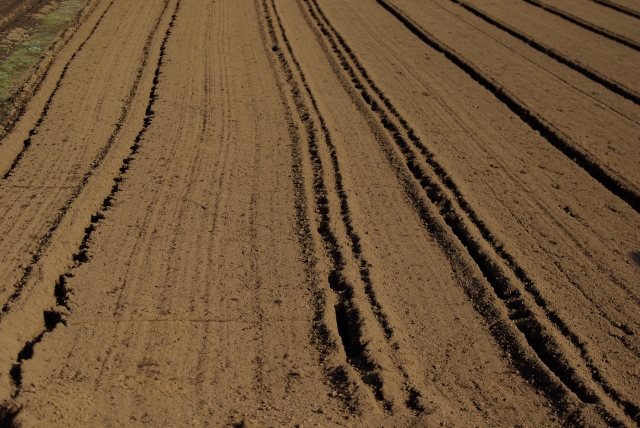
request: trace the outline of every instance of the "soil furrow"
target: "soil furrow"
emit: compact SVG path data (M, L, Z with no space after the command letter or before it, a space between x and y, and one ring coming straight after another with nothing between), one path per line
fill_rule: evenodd
M556 381L542 365L537 365L528 359L524 350L519 347L519 342L510 326L500 319L499 310L494 305L491 297L482 290L483 286L474 278L470 278L464 289L472 299L476 308L487 320L492 327L492 333L498 342L510 356L514 365L520 369L522 374L526 377L538 380L537 386L543 385L543 391L555 400L562 402L567 398L567 390ZM444 216L432 212L429 205L425 204L422 195L416 189L424 190L415 183L407 181L399 171L399 179L403 180L408 194L423 220L425 225L431 234L436 236L444 252L453 260L460 260L461 254L456 251L456 245L451 246L450 232L444 220ZM356 86L351 91L359 97L353 101L369 106L370 111L379 112L376 116L386 120L382 127L393 134L396 144L403 138L399 133L391 130L394 126L388 119L387 115L381 111L381 106L374 101L356 76L353 70L346 61L339 61L342 69L346 70L349 77L343 81ZM340 56L341 51L327 28L332 28L318 7L318 12L325 22L321 22L310 3L304 0L307 4L307 9L320 29L321 34L325 36L331 46L330 50ZM412 175L417 169L414 163L410 168ZM393 155L388 152L390 162L393 162ZM317 7L317 3L313 1L313 6ZM558 408L558 412L562 413L562 409ZM408 147L405 141L403 147Z
M498 85L491 79L485 76L470 63L440 42L406 16L402 12L385 0L375 0L387 10L421 40L437 51L442 53L453 63L464 71L473 79L488 90L532 129L538 132L554 147L582 168L608 190L631 206L635 211L640 213L640 195L617 179L594 159L589 155L580 150L571 140L562 133L556 130L543 119L520 103L517 98Z
M509 253L489 229L484 221L480 219L452 178L436 159L434 153L417 137L415 132L388 99L371 79L343 38L332 29L338 40L362 78L379 100L378 102L388 109L388 113L397 119L397 123L389 130L396 133L399 127L403 129L405 139L398 142L409 157L409 165L415 161L415 154L407 150L406 144L409 140L423 157L430 168L423 177L418 177L426 192L435 196L429 196L433 203L441 209L445 216L451 207L451 200L441 199L444 187L451 193L451 197L458 204L455 222L464 220L473 224L495 255L478 253L475 257L487 277L492 277L499 285L498 296L508 300L515 287L500 267L490 259L498 257L521 283L521 288L532 297L532 301L545 316L576 348L585 362L594 380L601 384L602 388L625 408L629 409L629 417L636 418L635 405L624 398L604 379L582 341L557 314L548 309L552 304L544 297L533 281L513 255ZM573 285L581 291L587 300L597 306L584 292L579 283ZM620 328L603 312L603 316L613 327ZM629 344L622 341L625 346L633 352L637 352ZM373 109L379 109L378 105L371 103ZM362 94L365 99L370 95ZM623 283L620 287L627 290ZM358 78L352 74L351 79ZM471 243L473 248L478 244ZM517 311L510 309L513 314ZM387 118L382 116L383 122ZM354 82L357 86L360 82Z
M153 105L157 99L156 90L164 55L165 47L175 21L181 0L177 0L176 5L169 26L165 33L160 49L160 53L155 71L155 76L149 96L149 100L143 125L130 149L130 155L123 160L118 175L113 179L114 183L110 193L105 197L100 211L90 217L91 222L85 229L85 234L76 252L72 257L74 263L64 274L60 275L53 289L57 307L45 310L43 314L45 329L32 340L27 342L18 355L16 363L11 370L10 374L14 382L15 389L12 398L17 398L20 394L22 381L21 367L24 360L32 359L34 346L42 340L45 334L53 331L59 323L66 324L65 319L69 312L67 302L69 298L69 293L66 287L67 278L73 277L75 270L90 260L87 254L92 234L98 226L100 221L104 219L114 197L119 190L119 185L123 181L140 146L140 141L153 119ZM9 412L5 409L10 409L15 407L13 403L3 403L0 414ZM158 26L169 3L168 0L158 22ZM152 33L148 39L149 45L153 35ZM148 45L144 50L148 55ZM158 29L156 25L154 32Z
M321 285L324 281L318 270L317 250L312 229L312 213L308 200L310 196L317 207L318 198L315 183L312 195L307 195L307 188L305 184L304 157L304 143L300 128L296 122L301 121L295 107L291 107L285 93L285 89L278 77L279 71L284 74L287 85L292 90L293 74L287 60L278 50L278 40L268 4L262 0L262 11L264 15L264 29L261 33L261 38L266 51L273 50L275 55L269 57L272 72L277 83L282 104L285 108L288 118L288 131L293 144L291 145L292 167L292 180L295 191L296 224L299 231L298 239L302 248L302 258L305 262L307 276L313 285L313 303L314 313L313 322L312 343L318 350L323 362L336 352L337 342L327 324L328 315L327 311L327 297L326 293ZM341 400L344 406L353 412L358 410L352 385L353 381L348 373L342 366L325 370L325 375L334 389L341 392ZM259 0L254 0L257 14L261 14ZM330 236L322 237L325 242ZM269 43L266 38L266 34L270 39Z
M553 221L562 232L585 256L592 257L592 253L593 249L586 245L579 239L577 239L576 232L579 236L580 231L573 231L563 222L561 218L557 218L557 214L554 213L554 207L546 204L543 199L541 199L535 203L545 215L553 219ZM614 279L616 270L602 264L599 258L594 259L597 266L596 269L601 272L609 272L613 282L625 292L632 301L637 303L638 300L633 291L633 287L628 286L622 281ZM500 75L501 80L505 83L510 83L510 75L502 75L499 71L503 66L498 64L496 67L489 66L485 63L481 63L485 60L481 56L474 57L474 60L482 61L477 67L484 66L483 73L486 75L492 75L492 72ZM594 309L598 308L598 306L594 300L594 298L589 296L588 289L589 288L580 283L583 281L569 280L569 282L575 286L577 291L583 295L592 304ZM593 228L593 223L579 217L574 214L570 215L580 223L583 230L589 230ZM468 37L478 33L475 30L468 33L462 31L457 37ZM509 180L519 181L517 175L509 174ZM608 321L614 327L618 329L619 322ZM582 116L579 120L583 120L586 118L582 114L582 112L576 112L578 117ZM617 129L626 130L625 125L621 124L615 128ZM555 262L556 266L558 266L559 272L562 272L562 268L561 263ZM575 136L574 141L583 140L584 136ZM511 77L515 74L519 74L519 71L514 70L510 73ZM552 122L554 121L553 117L546 117L545 120ZM499 168L500 167L492 163L486 166ZM543 97L545 89L541 86L540 91ZM604 138L606 138L612 133L604 133ZM441 103L447 104L447 101L440 99ZM537 104L537 107L544 107L544 104ZM458 46L467 49L463 44L459 44ZM447 23L445 21L442 25L446 28ZM485 217L486 220L492 221L490 217ZM523 88L518 88L516 84L515 90L520 90ZM612 317L604 316L603 317L608 320ZM440 17L437 16L433 18L437 21ZM451 164L449 169L456 169ZM596 158L600 157L602 160L602 154L599 154ZM625 347L629 347L629 343L625 343ZM498 55L495 59L502 59ZM508 60L502 64L509 64ZM407 10L403 10L403 13L407 13ZM539 82L545 82L542 78ZM565 211L566 213L567 209L564 204ZM451 43L451 38L447 41ZM527 95L525 91L522 95ZM590 149L584 148L584 150L592 150ZM440 36L444 35L441 31ZM478 42L481 43L486 43L486 39L484 42ZM526 70L526 67L520 70ZM469 141L473 141L472 137ZM632 164L636 164L635 160ZM479 230L483 230L480 226ZM550 104L553 101L549 100ZM579 101L578 106L581 104ZM569 109L573 112L572 108Z
M410 141L423 156L430 169L424 179L423 186L427 192L432 192L438 195L442 193L443 187L450 191L455 201L468 220L477 228L483 238L490 246L495 253L513 273L522 284L525 290L530 293L536 303L559 330L563 332L570 332L564 335L584 354L584 347L577 342L576 335L570 331L564 323L556 320L556 316L550 314L547 308L549 304L537 288L531 278L517 261L513 255L509 253L489 229L485 222L480 219L450 175L440 163L436 160L435 155L416 135L415 131L399 113L391 102L369 77L367 72L340 35L336 33L336 38L340 43L361 76L379 99L380 103L386 107L389 113L396 118L398 122L393 132L400 128L404 129L405 142ZM502 273L497 275L498 281L504 283L502 288L509 291L513 287L508 284L508 280ZM612 326L617 327L612 321L608 319ZM491 269L501 269L495 266ZM579 285L575 286L580 289Z
M18 119L0 142L0 382L0 427L149 425L158 426L640 426L640 290L636 284L640 268L640 105L638 17L602 5L607 2L640 14L640 0L146 0L37 0L7 0L32 8L0 36L0 53L40 46L29 22L49 22L57 5L75 4L76 21L50 50L28 49L41 63L33 68L24 91L4 103Z
M534 0L522 0L532 5L540 8L548 12L560 17L565 20L602 36L626 46L637 51L640 51L640 45L624 37L606 30L572 15L547 4Z
M118 421L152 421L153 425L176 425L196 419L220 426L267 415L269 425L290 425L312 419L337 421L352 414L344 406L341 389L333 388L321 355L311 343L314 326L314 286L305 272L296 220L292 174L292 142L288 136L286 116L269 65L272 43L261 43L260 32L264 19L253 1L233 2L183 0L166 48L152 109L154 115L141 140L139 149L83 255L89 260L77 267L68 282L70 314L65 328L57 328L37 345L33 359L24 361L23 388L17 403L25 407L16 420L20 423L34 423L54 406L64 406L58 421L73 419L77 424L118 425ZM122 397L118 412L96 409L99 414L78 413L52 389L63 390L74 386L77 369L83 372L82 392L73 396L85 402L110 396ZM136 390L120 395L116 379L124 372ZM134 395L144 401L125 411ZM327 368L333 368L338 356L334 354ZM369 407L374 402L362 387ZM164 402L176 412L164 413ZM167 377L157 375L166 369L173 373ZM92 360L89 372L80 367ZM343 380L337 385L351 387Z
M164 7L158 18L155 26L148 36L141 57L141 64L136 74L127 98L123 104L121 114L111 134L90 165L88 170L65 204L57 214L53 223L47 232L41 239L28 266L24 270L22 276L13 287L14 291L3 305L0 321L4 314L10 311L12 302L16 301L20 296L24 287L27 283L35 265L43 256L47 249L53 234L74 202L83 191L92 176L104 160L117 139L124 123L130 113L130 109L138 91L141 80L148 61L150 46L170 1L165 0ZM37 132L37 128L44 118L55 93L53 92L43 113L36 126L29 134L33 135ZM112 1L102 15L90 34L92 34L113 3ZM63 72L56 86L56 91L62 81L65 73ZM24 152L24 150L14 162L13 169ZM30 137L25 144L25 151L30 144ZM68 68L71 60L65 65L65 72ZM4 176L4 180L10 175L10 171ZM89 39L88 37L80 47Z
M351 217L348 203L335 147L325 121L318 108L316 100L307 83L299 63L296 59L283 27L275 5L272 0L272 5L281 36L295 66L301 82L308 96L316 118L319 123L321 133L323 138L314 138L314 142L323 141L329 152L333 171L334 187L340 202L340 215L350 241L350 245L356 265L360 266L361 278L366 287L366 291L370 303L387 339L391 339L393 335L393 329L389 326L389 322L373 292L368 275L368 263L363 257L360 246L360 238L354 228ZM317 153L319 147L314 143L313 150L314 162L318 162L318 172L322 172L321 160Z
M406 158L407 166L425 190L427 195L451 230L465 247L491 284L496 294L504 303L514 324L525 336L542 361L585 403L599 402L596 392L587 386L559 349L552 334L544 327L520 297L519 288L523 288L532 296L532 300L545 314L548 320L560 330L580 351L595 381L619 404L633 420L637 414L634 404L624 399L604 380L588 357L586 351L577 338L559 318L546 309L547 303L523 270L505 250L497 245L489 230L477 217L453 181L437 162L407 123L372 81L344 40L331 25L314 0L311 0L321 16L346 53L342 53L330 35L328 38L343 67L347 72L356 89L360 90L362 98L380 118L381 123L393 136L394 140ZM514 272L515 276L523 283L525 287L516 287L500 266L492 260L495 256L487 254L466 225L467 221L456 206L456 202L463 206L463 210L490 246ZM408 141L412 142L426 158L432 169L431 173L425 172L417 161L415 152L409 147ZM616 419L606 408L600 408L600 413L606 419ZM447 198L441 182L453 193L455 202ZM328 33L323 24L315 19L326 37ZM372 93L365 89L361 79L366 83ZM373 99L372 92L379 99L378 103ZM347 60L347 56L354 62L353 67ZM360 76L356 75L354 69L358 70Z
M592 1L627 15L640 19L640 12L633 10L613 2L608 0L590 0Z
M563 322L557 319L556 314L546 308L557 303L552 300L540 300L539 293L535 290L530 289L526 291L532 292L536 302L530 302L530 303L543 309L544 317L553 323L575 347L580 354L588 369L586 376L587 379L591 378L615 401L617 401L620 408L624 409L629 417L635 418L637 414L635 408L638 405L633 403L634 399L632 394L624 393L620 395L619 388L625 389L624 382L620 382L619 379L615 379L616 384L613 388L609 381L614 381L613 378L608 380L602 378L602 369L606 370L606 365L593 361L599 359L595 354L587 355L585 346L588 341L589 332L581 332L584 342L579 342L573 335L571 331L567 332L566 327ZM587 284L579 280L577 283L575 279L570 282L583 294L583 290L588 289ZM635 347L629 342L627 337L617 338L630 350ZM586 299L594 304L594 308L600 310L601 304L585 294ZM613 327L617 330L621 327L619 321L615 322L609 321L610 317L603 317ZM620 287L630 292L629 287L622 284ZM523 278L520 278L524 286L528 286L527 282L522 281ZM586 251L589 249L581 244ZM585 222L585 228L589 225ZM570 316L564 315L571 320ZM558 269L562 270L558 264ZM549 281L554 281L550 277ZM514 270L517 274L518 269ZM549 293L547 289L545 293ZM632 293L629 297L633 297ZM589 346L593 350L593 347Z
M569 141L582 152L589 155L600 167L626 186L638 193L640 185L634 177L639 158L635 142L640 131L639 110L638 106L552 59L449 1L437 0L419 7L414 1L396 0L393 5L422 29L427 29L430 35L473 66L516 100L521 106L533 112L560 135ZM603 8L584 0L547 0L549 4L569 10L579 16L580 6L593 8L588 10L589 16ZM412 80L411 85L424 85L426 93L438 93L421 72L413 71L406 77ZM491 114L476 100L473 104L477 114L486 118ZM610 14L605 14L599 22L615 29ZM480 52L467 40L474 40L487 47ZM478 127L491 128L492 119L477 123ZM459 101L448 103L446 97L438 97L442 104L461 105ZM487 149L493 152L492 145L487 144ZM627 30L634 27L625 22Z
M71 57L64 67L55 87L47 101L39 118L35 125L29 132L29 137L24 140L22 149L15 158L7 171L3 175L0 181L0 186L9 177L20 161L26 151L27 151L31 144L31 137L37 133L40 126L47 115L48 112L54 98L59 89L61 84L64 79L69 67L78 54L93 35L99 26L102 20L115 1L111 1L98 20L85 40L80 45Z
M390 142L384 129L349 81L314 21L310 18L305 5L300 2L300 12L280 9L285 26L290 36L294 51L298 54L313 93L317 93L317 100L332 136L342 169L345 187L359 233L362 238L361 245L371 264L370 268L372 284L392 323L393 329L392 352L383 347L383 355L376 356L390 369L383 371L385 387L401 386L403 390L394 391L395 396L405 401L406 409L427 416L439 411L437 402L450 402L452 396L445 386L435 380L441 375L437 365L445 362L439 357L449 345L446 337L431 336L428 331L441 331L439 316L432 313L434 303L438 307L444 301L455 300L454 306L467 308L469 315L480 318L461 288L455 289L457 279L441 287L431 282L439 276L436 272L442 268L458 279L460 267L455 263L452 271L446 255L434 241L437 237L424 230L424 223L405 191L405 166L390 166L388 161ZM407 226L397 237L397 241L381 238L380 231L398 223ZM359 119L343 120L336 118L337 111L330 108L337 104L349 109ZM471 334L495 345L489 328ZM394 206L395 215L387 217L376 208ZM496 345L495 362L508 367L509 363L502 360L500 348ZM416 313L407 311L407 302L417 302ZM392 263L386 256L397 251L399 256ZM363 176L358 170L363 168L371 172ZM326 93L315 92L325 86L329 88ZM457 324L461 321L451 319L446 325ZM460 282L476 281L465 276ZM326 153L326 163L331 164L330 154ZM475 278L481 277L480 272L474 269ZM350 135L345 130L360 130ZM366 302L366 295L361 295L360 301ZM465 371L466 366L451 369ZM399 407L398 411L406 414L406 410ZM411 384L418 386L411 392ZM411 179L409 187L416 183ZM521 377L516 382L525 382ZM378 334L382 339L384 331ZM479 399L468 397L475 402Z
M317 102L306 80L305 76L288 40L273 0L272 5L281 36L294 64L301 83L309 98L313 113L319 125L320 137L313 136L310 140L310 153L317 168L318 182L323 173L322 161L318 154L318 143L323 142L330 156L333 179L333 187L338 197L340 208L340 216L350 244L351 252L359 273L369 305L387 341L389 352L393 353L398 346L393 340L393 328L375 293L369 269L370 264L365 257L360 243L361 239L354 227L337 153L336 148L325 120L318 107ZM353 303L349 301L350 287L342 272L341 260L335 260L334 268L329 277L329 283L331 287L340 297L340 302L336 309L336 319L347 352L352 345L354 338L348 336L349 323L353 321L348 309ZM418 399L421 395L416 386L411 384L409 377L400 364L395 363L406 383L403 387L406 395L404 402L414 413L419 414L424 410L420 404ZM321 230L323 221L328 225L330 215L328 205L326 211L326 217L321 220ZM332 242L335 238L327 225L327 239ZM326 189L321 189L319 201L326 198ZM315 124L311 123L311 128L315 131ZM325 210L321 206L320 213ZM353 357L348 351L347 356ZM336 251L332 248L330 252Z
M265 0L263 5L274 51L285 75L294 104L298 120L307 140L308 153L311 158L313 173L313 186L315 210L319 218L318 231L322 239L324 249L331 265L328 281L330 287L336 295L338 302L335 308L335 317L343 348L348 362L366 382L381 405L387 411L391 410L392 404L382 393L382 381L375 364L366 353L366 342L364 344L362 327L363 323L360 312L355 303L353 285L348 282L344 275L346 260L331 223L329 202L322 162L319 153L317 130L315 122L311 116L313 112L306 104L303 92L284 53L279 45L273 20L269 15L269 8Z
M640 95L625 87L622 83L614 81L602 75L598 72L567 57L561 53L538 42L509 26L495 19L473 6L462 0L450 0L492 25L504 31L510 35L526 43L540 52L545 54L564 65L569 67L611 91L633 102L640 106ZM387 2L378 2L382 4Z

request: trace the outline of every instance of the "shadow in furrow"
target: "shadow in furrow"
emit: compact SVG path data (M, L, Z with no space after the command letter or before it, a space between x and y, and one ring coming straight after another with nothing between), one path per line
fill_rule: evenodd
M320 284L325 279L320 277L317 268L316 247L309 215L311 210L308 204L303 163L304 150L299 128L294 117L297 113L290 105L286 94L292 91L284 88L284 84L279 79L280 74L283 70L288 84L293 77L287 62L277 54L267 56L273 76L277 86L288 124L288 129L291 140L292 172L292 179L295 195L296 222L298 229L298 240L302 248L302 255L308 280L313 284L312 301L314 309L314 315L312 327L311 342L319 352L321 362L335 352L337 345L326 322L327 294ZM356 387L344 365L332 368L325 367L325 375L334 390L340 391L339 397L345 407L353 412L357 411L357 401L354 395ZM254 4L258 17L264 13L264 27L260 33L261 41L266 52L271 51L277 53L279 49L272 20L266 2L262 2L263 12L258 0L254 0ZM339 254L330 255L336 265L335 259ZM323 223L319 229L327 226Z
M618 12L634 17L640 19L640 12L632 10L620 5L608 0L590 0L601 5L617 11Z
M160 14L155 26L149 35L143 49L142 62L139 68L128 96L124 103L120 117L106 143L92 162L89 170L85 175L66 203L57 214L52 225L47 232L40 240L29 265L24 271L22 276L14 285L14 291L3 306L0 318L11 309L11 303L17 300L20 296L24 287L27 283L33 270L33 266L37 263L44 254L53 234L76 199L82 192L95 171L102 163L115 143L128 115L134 99L138 91L141 80L149 58L151 44L169 4L169 0L165 0L163 9ZM35 128L30 131L31 136L36 134L38 126L44 118L42 115ZM94 28L92 34L108 10L107 8ZM57 85L56 90L64 76L64 72ZM53 98L53 93L46 106L48 106ZM153 84L157 83L157 71ZM128 165L128 160L124 159L124 165ZM120 173L125 170L121 166ZM32 144L29 137L28 145ZM147 116L145 123L149 122ZM46 107L45 112L49 109Z
M419 165L407 139L413 142L427 158L427 162L439 178L454 194L483 236L523 283L538 305L544 310L547 317L580 351L595 381L602 387L605 392L625 409L625 413L633 419L638 417L633 404L621 398L601 376L586 353L584 346L560 319L546 308L547 304L531 281L501 245L497 244L484 224L479 222L451 179L435 161L432 154L425 152L426 148L417 138L412 130L370 79L342 38L330 24L318 6L315 0L311 0L327 26L320 21L314 9L310 7L309 11L339 59L343 70L347 72L353 85L369 108L378 115L380 121L405 157L407 166L416 180L420 183L429 199L438 209L438 213L456 237L465 247L487 279L496 295L506 304L510 318L525 337L530 347L536 352L542 363L585 403L601 402L597 394L588 387L570 364L553 337L519 298L520 292L504 274L501 267L496 264L492 255L484 251L466 226L463 219L430 172L426 171ZM391 113L395 120L373 99L334 40L334 34L369 86ZM539 370L532 367L523 354L523 361L514 361L523 373L524 377L540 385ZM551 379L543 388L547 394L555 395L557 390ZM604 419L615 422L615 418L604 408L599 408ZM418 208L429 225L431 213L421 208L418 201ZM478 304L481 299L471 294L472 299ZM397 127L396 120L400 122L403 132ZM498 340L511 348L512 344ZM432 227L434 233L442 232ZM504 330L494 336L503 335Z
M619 35L615 34L569 14L553 7L537 1L538 0L522 0L525 2L536 7L540 8L569 22L594 33L614 41L637 51L640 51L640 45Z
M449 0L459 5L479 18L525 43L540 52L548 56L562 64L582 74L586 77L599 84L611 91L629 100L640 106L640 96L620 84L610 80L597 72L566 57L562 54L550 48L545 46L512 28L492 18L487 14L472 6L462 0ZM388 3L381 0L376 0L383 5Z
M338 330L348 363L358 372L363 382L369 387L384 410L391 411L393 404L385 398L382 389L382 378L375 363L367 351L367 344L363 337L362 327L365 322L355 302L353 285L346 279L343 272L346 264L340 245L331 224L330 210L323 164L319 153L320 147L316 119L320 124L320 131L324 136L324 142L328 144L329 151L333 153L332 160L333 166L337 167L335 151L321 116L298 63L294 56L283 29L273 3L275 18L284 44L296 68L296 76L280 46L273 17L267 2L263 0L263 6L267 28L272 44L272 51L277 58L292 96L295 110L306 136L313 174L312 186L316 212L319 218L317 231L321 238L324 249L331 263L332 268L327 280L338 301L334 308ZM348 231L353 231L349 219L344 219L349 211L338 170L334 170L338 181L336 190L341 203L342 219ZM308 95L311 105L310 110L305 99L304 92ZM352 243L360 241L352 239L357 235L352 233L350 237Z
M15 419L21 410L21 407L18 407L12 404L8 404L4 405L0 405L0 428L11 428L15 427Z
M319 123L321 133L324 137L323 141L329 153L334 177L334 187L340 201L340 215L350 242L353 257L359 265L360 277L365 286L365 292L378 322L382 327L388 341L393 337L393 330L388 319L375 295L369 271L369 264L364 257L360 243L361 239L353 226L348 200L344 187L335 145L332 139L324 118L320 112L315 98L308 85L304 74L293 52L280 19L273 3L275 14L280 30L281 35L298 73L303 86L309 98L314 113ZM314 159L318 158L318 147L315 143L312 148ZM327 201L322 200L323 204Z
M577 348L590 373L592 378L613 401L617 402L630 418L640 423L640 414L638 407L622 396L603 376L588 353L584 343L555 312L549 310L547 301L543 297L533 282L515 260L493 236L469 205L453 181L433 159L432 155L414 134L411 128L405 126L410 140L415 144L427 158L427 162L440 177L443 183L455 196L460 206L480 232L485 241L489 243L498 256L504 261L544 313L547 319ZM442 207L442 201L439 189L428 186L423 177L416 176L417 169L413 168L409 161L409 167L425 189L429 198L441 209L441 214L457 236L467 247L485 275L489 279L497 294L503 300L508 299L513 288L504 281L504 277L489 255L477 252L473 237L466 242L464 236L469 236L461 218L456 214L450 215L450 207ZM566 358L560 358L556 352L547 352L545 346L540 346L537 334L531 332L542 328L536 320L537 326L533 329L530 323L516 324L536 351L546 356L541 360L558 370L553 372L560 377L585 402L593 402L595 392L587 390L583 382L579 380L574 370L569 367L564 370ZM396 129L391 125L390 131L394 133L394 138L404 150L402 142L396 136ZM405 18L400 13L390 7L384 7L397 17ZM435 47L438 42L430 41L429 45L446 54L446 50ZM429 37L416 27L412 27L427 39ZM376 0L384 6L385 0ZM398 117L401 123L407 123L402 118ZM549 362L554 358L559 361L555 363Z
M32 340L27 342L18 354L17 361L12 367L9 373L13 381L16 389L11 397L16 398L20 393L20 389L22 385L22 365L23 361L32 359L34 352L34 348L43 338L45 333L53 331L58 324L61 323L66 324L63 318L64 315L59 308L52 308L43 312L43 316L45 328L41 333Z
M157 63L154 82L149 97L147 108L147 115L144 120L143 127L136 137L128 157L124 159L118 176L114 178L115 183L108 196L104 199L101 210L90 217L90 225L85 228L85 234L77 251L72 257L74 264L68 271L59 277L54 286L54 297L58 306L44 311L44 330L32 340L26 343L18 355L16 361L9 373L15 386L15 390L12 396L15 400L20 394L22 383L22 364L33 357L35 345L41 341L46 333L53 331L60 322L66 325L65 319L69 310L68 301L72 291L67 288L67 279L74 276L74 271L91 259L88 253L92 233L96 230L99 223L105 219L105 213L109 208L129 167L140 147L140 140L150 125L153 115L152 107L157 98L156 91L158 81L159 71L163 63L165 52L165 47L175 21L181 0L177 0L175 9L161 45L159 58Z
M536 131L554 147L574 162L609 191L624 201L637 212L640 213L640 195L606 171L598 162L589 155L583 152L567 137L555 131L539 117L525 106L519 103L513 96L486 77L472 65L443 45L425 31L420 28L393 6L385 0L375 0L401 22L409 30L421 40L435 50L444 54L446 58L466 73L473 79L488 90L533 130ZM458 3L460 0L451 0ZM640 97L637 102L640 104Z
M354 227L337 155L336 147L333 141L325 120L318 107L317 102L306 80L304 73L293 52L284 29L273 0L272 4L281 35L298 73L301 82L309 98L314 113L320 126L321 133L324 137L324 146L329 152L334 180L334 188L339 199L341 219L351 245L352 255L356 263L360 278L364 286L364 291L372 312L384 335L391 352L399 350L398 342L392 342L394 330L375 293L370 275L370 264L365 258L360 243L361 239ZM421 394L412 384L402 365L396 362L398 371L404 377L404 382L401 387L407 395L405 406L417 415L425 411L419 400ZM338 325L339 331L344 331L346 335L361 337L362 333L358 331L354 333ZM336 310L344 311L357 310L348 305L338 306ZM334 291L338 293L344 292L343 287L336 287ZM380 383L382 383L380 376L376 376ZM329 283L334 284L330 275ZM347 299L352 299L352 296L347 296ZM344 318L336 316L338 320Z

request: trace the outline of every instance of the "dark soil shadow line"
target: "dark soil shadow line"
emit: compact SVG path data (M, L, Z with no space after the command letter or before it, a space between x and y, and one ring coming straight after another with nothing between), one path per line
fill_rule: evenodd
M572 140L565 135L557 132L547 124L545 120L529 109L503 88L484 75L473 65L443 44L408 18L398 9L386 0L376 0L379 4L393 15L410 31L426 44L442 54L455 65L461 69L477 82L492 93L497 99L503 103L525 123L533 130L537 132L554 147L586 172L608 190L631 206L635 211L640 213L640 195L619 180L579 147L574 144ZM451 0L493 25L497 26L517 38L518 34L503 26L499 23L483 15L478 11L467 6L459 0ZM522 40L534 47L535 43L526 38ZM640 105L640 97L636 97L635 103ZM550 51L543 51L550 56Z
M567 21L587 30L635 50L640 52L640 45L618 34L613 33L603 28L597 26L572 15L547 4L534 0L522 0L529 4L542 9Z
M180 5L181 0L177 0L175 8L162 42L156 68L143 125L135 139L128 157L124 159L118 175L113 179L115 183L109 194L104 200L100 211L90 217L90 225L85 228L85 235L78 249L78 253L71 255L74 262L72 267L60 276L54 287L54 295L56 299L57 306L43 312L45 329L32 340L27 342L19 353L9 373L15 387L12 397L14 401L20 394L22 386L22 364L25 360L29 360L34 356L34 346L41 342L45 334L53 332L60 323L66 325L65 317L69 311L68 303L69 291L66 285L67 279L74 276L73 271L90 260L88 252L91 235L96 229L98 223L105 218L104 214L112 206L114 197L120 189L120 185L133 160L141 145L142 138L148 129L154 116L153 107L158 97L156 93L162 66L164 62L166 44L172 31ZM0 404L0 428L7 426L13 426L13 420L20 410L12 401L5 404ZM166 0L164 9L157 24L158 26L161 22L170 1ZM2 310L6 312L7 304Z
M640 13L637 12L616 3L612 2L608 0L592 0L592 1L601 5L612 9L624 14L640 19Z
M15 419L20 411L22 409L11 404L6 404L1 406L0 407L0 428L11 428L15 426Z
M450 0L456 4L493 26L503 31L562 64L582 74L586 77L615 93L631 101L636 104L640 105L640 96L632 90L595 70L568 57L564 54L541 43L535 40L529 36L490 16L483 11L467 3L463 0Z
M640 251L634 251L636 252L631 252L630 255L634 262L639 266L640 266Z
M367 343L363 338L363 328L364 323L359 310L354 302L354 287L344 274L345 264L345 255L341 249L331 219L328 195L328 187L324 177L325 166L319 154L323 134L330 151L333 146L323 118L318 109L313 96L309 89L304 75L288 41L273 2L273 18L266 0L262 1L266 26L266 30L273 44L271 49L280 64L280 69L286 79L287 89L293 100L292 113L298 116L300 130L293 126L289 133L296 139L305 138L310 159L313 178L313 196L319 223L317 230L321 238L331 269L328 278L328 283L338 300L334 307L338 332L349 364L362 378L365 384L369 386L377 400L385 411L391 410L392 404L383 394L382 379L374 361L368 356ZM340 171L336 171L337 165L335 157L332 157L334 171L336 175L336 191L341 201L341 218L348 232L351 222L346 213L346 195L342 192ZM344 377L335 372L338 376L331 376L331 380L339 380ZM283 51L285 49L289 53L293 67ZM280 44L277 34L279 28L282 39ZM302 94L308 93L310 105ZM337 382L331 382L336 387L343 386ZM348 392L344 387L342 392Z
M424 171L415 161L415 156L406 139L411 140L427 159L434 172L455 195L458 203L464 203L463 210L468 214L483 236L519 279L551 322L581 351L581 355L589 365L593 378L606 392L623 404L632 418L639 413L632 403L627 403L602 377L590 360L580 341L555 314L547 309L548 305L534 287L532 282L509 254L496 245L485 225L478 220L449 176L434 160L406 122L371 80L366 72L344 40L331 25L320 9L315 0L304 0L313 3L327 26L320 21L310 6L309 11L318 24L339 58L340 62L364 100L379 117L382 124L393 136L394 140L406 159L406 164L416 180L421 183L429 200L440 209L439 214L453 233L466 248L500 299L504 301L510 313L509 318L525 337L529 345L548 369L561 379L563 383L585 403L599 402L598 397L581 380L564 356L558 354L556 341L537 320L519 297L519 291L513 289L508 278L504 276L502 271L481 248L467 229L461 217L452 208L451 201L444 197L438 184L432 181L429 173ZM540 367L531 367L527 358L521 358L514 362L521 364L525 376L540 382ZM504 340L511 332L501 328L493 332L500 343L512 348L508 340ZM379 98L382 105L373 100L362 79L355 72L346 57L350 58L366 83ZM554 395L555 383L551 381L542 389L550 396ZM332 38L334 34L347 55L341 53L341 49ZM599 409L607 420L611 418L606 409ZM425 212L425 223L431 224L430 214ZM472 293L472 300L483 300ZM514 350L508 349L511 356L515 355ZM487 317L493 317L491 313L483 314ZM442 231L433 229L436 234ZM385 1L377 0L379 4ZM383 107L388 109L388 115Z

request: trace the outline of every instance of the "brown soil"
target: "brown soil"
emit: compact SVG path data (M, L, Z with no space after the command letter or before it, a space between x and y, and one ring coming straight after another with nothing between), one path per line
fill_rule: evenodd
M49 65L14 128L0 142L0 426L629 426L640 425L640 101L637 18L595 1L357 0L97 0Z

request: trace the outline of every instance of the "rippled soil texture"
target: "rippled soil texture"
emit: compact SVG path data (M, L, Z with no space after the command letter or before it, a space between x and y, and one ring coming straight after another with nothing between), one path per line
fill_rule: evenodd
M1 426L461 426L638 426L640 420L640 0L92 0L70 38L55 55L16 124L0 142L0 420Z

